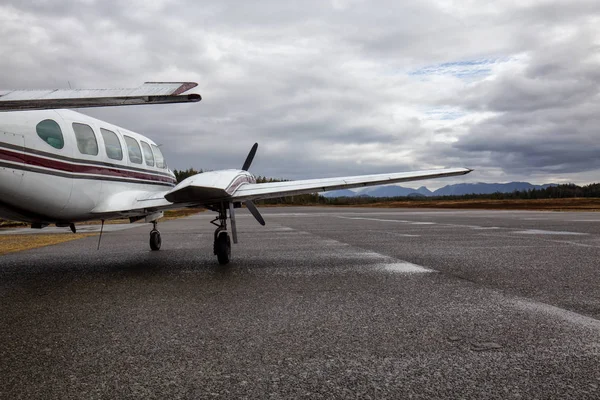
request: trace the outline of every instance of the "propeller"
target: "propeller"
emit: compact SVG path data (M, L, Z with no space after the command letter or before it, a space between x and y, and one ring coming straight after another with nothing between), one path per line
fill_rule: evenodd
M247 172L251 164L256 153L258 147L258 143L255 143L252 147L241 169Z
M265 222L262 216L254 204L251 200L246 200L245 203L246 207L259 223L260 224L264 226Z
M247 208L254 217L260 224L264 226L265 222L262 216L255 205L251 200L247 200L244 202ZM252 147L243 165L242 170L247 172L253 160L256 153L258 147L258 143L255 143Z

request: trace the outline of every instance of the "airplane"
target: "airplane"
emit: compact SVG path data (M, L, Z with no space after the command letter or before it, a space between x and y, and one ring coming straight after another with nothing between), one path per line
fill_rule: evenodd
M76 223L93 220L102 221L126 217L132 222L143 219L152 225L149 242L152 251L161 249L162 240L157 225L165 210L190 207L202 207L218 213L211 223L217 227L214 233L213 252L222 266L231 260L231 242L238 243L235 210L244 204L261 226L266 223L254 204L256 200L351 188L462 175L473 171L467 168L453 168L408 172L264 183L256 183L256 177L248 171L259 146L254 144L241 168L200 173L178 183L156 143L149 138L126 129L72 110L76 108L199 102L202 96L187 92L198 85L193 82L147 82L140 87L131 89L77 89L0 91L0 218L25 222L38 229L53 224L76 231Z

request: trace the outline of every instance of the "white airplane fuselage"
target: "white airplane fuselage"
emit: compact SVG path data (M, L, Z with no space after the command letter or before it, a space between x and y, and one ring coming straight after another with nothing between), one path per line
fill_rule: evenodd
M0 218L39 223L75 222L99 218L92 212L103 200L133 189L142 192L166 192L176 185L175 176L167 167L163 157L155 143L147 137L71 110L38 110L0 113ZM58 133L57 126L62 136L62 143ZM122 149L120 155L117 145Z

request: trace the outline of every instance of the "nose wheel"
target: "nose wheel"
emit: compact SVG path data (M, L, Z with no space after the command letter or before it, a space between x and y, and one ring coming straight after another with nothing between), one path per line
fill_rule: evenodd
M228 264L231 258L231 242L228 233L224 231L217 230L217 232L215 232L216 236L214 243L214 253L217 257L218 261L220 265L224 265Z
M229 263L231 259L231 240L227 228L227 221L228 217L227 212L227 206L222 203L218 207L213 208L213 210L218 212L218 216L210 222L217 227L214 234L214 239L213 252L216 256L220 265L225 265ZM232 229L234 226L234 220L232 220ZM234 243L235 241L235 235L234 237Z
M149 242L151 250L156 251L160 249L162 241L160 232L157 229L157 222L153 220L153 228L151 232L150 233L150 238Z

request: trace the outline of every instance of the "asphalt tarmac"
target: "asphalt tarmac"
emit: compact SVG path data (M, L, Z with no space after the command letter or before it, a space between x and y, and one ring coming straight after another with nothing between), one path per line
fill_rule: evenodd
M99 252L94 237L0 257L0 399L226 398L313 399L347 398L585 399L600 398L600 214L588 213L322 208L262 208L267 227L260 226L246 211L238 211L239 245L234 245L232 264L221 268L212 254L213 229L210 212L159 224L164 244L160 252L151 252L147 244L150 225L105 232Z

